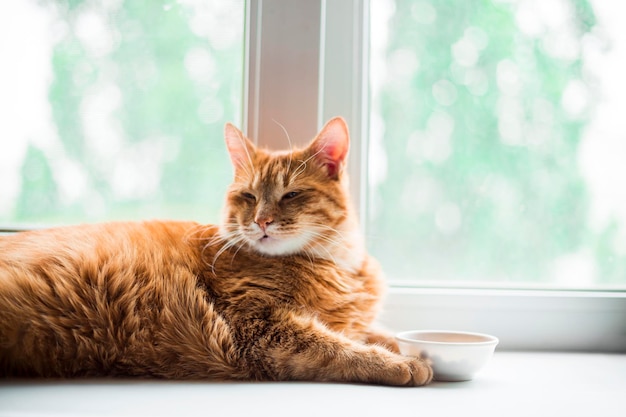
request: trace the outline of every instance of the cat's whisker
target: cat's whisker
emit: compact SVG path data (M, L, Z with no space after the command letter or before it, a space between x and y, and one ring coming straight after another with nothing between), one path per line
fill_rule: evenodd
M183 237L183 241L187 242L192 241L201 241L206 240L205 234L211 230L211 227L206 225L201 224L197 224L188 230ZM198 235L198 231L202 232Z
M237 181L245 183L249 181L247 180L254 177L254 167L250 166L251 167L244 166L246 165L241 165L241 169L244 171L244 175L237 174L236 173L235 178Z
M323 235L318 235L314 237L319 241L323 242L332 248L336 248L341 247L343 242L338 241L331 238L329 238ZM319 245L317 246L324 247L325 247L325 245Z
M230 237L230 235L223 236L221 232L217 232L219 233L214 234L209 241L205 246L205 248L208 247L228 241ZM232 223L227 223L223 226L230 226L230 228L235 229L236 229L237 225L238 224Z
M301 163L291 176L290 178L290 182L294 182L306 169L306 163L305 161L301 161Z
M229 236L229 238L223 240L226 242L216 253L213 258L213 262L211 264L212 271L215 273L215 265L219 257L225 252L229 250L235 246L239 246L235 252L232 257L231 262L235 259L234 258L239 251L245 244L245 237L237 235L235 236Z
M272 121L280 127L283 131L285 135L288 142L290 152L291 151L293 151L293 145L289 135L284 125L279 122L275 119L272 119Z
M347 240L343 234L339 231L331 226L325 225L318 223L312 223L300 222L299 225L307 228L308 233L314 234L315 237L321 238L330 243L337 246L342 245ZM331 232L332 234L337 236L337 238L324 234L324 232ZM323 229L321 230L315 230L317 229Z
M243 164L240 165L244 170L247 173L245 174L251 176L255 172L254 165L251 155L250 155L246 141L246 140L241 134L237 136L239 137L238 138L241 143L241 147L244 151L246 155L247 160L249 169L251 170L249 172Z
M246 242L244 238L242 237L240 241L240 243L234 253L231 259L231 267L233 264L234 260L236 256L239 252L246 244Z
M316 237L328 239L326 240L332 240L337 242L340 243L341 239L336 239L329 235L327 235L327 230L317 230L317 225L310 225L312 226L307 226L306 231L306 233L310 234Z
M314 158L320 154L324 151L325 147L321 147L320 149L304 161L305 164L309 161Z
M299 221L298 224L301 225L308 227L318 228L330 231L342 237L343 239L343 235L340 231L333 227L322 223L316 222Z
M310 160L314 158L324 151L324 147L320 149L312 155L307 158L306 160L302 161L301 162L301 163L294 173L291 178L291 181L294 181L300 175L305 171L307 164Z
M219 249L217 253L220 254L228 248L232 241L241 238L233 231L229 231L224 235L221 230L218 233L214 234L204 247L203 249L205 250L212 246L219 244L226 243L223 247ZM231 229L236 230L239 224L232 222L223 224L227 229Z
M236 173L234 177L235 181L241 182L243 183L247 183L249 178L252 178L253 176L248 170L244 168L245 174L246 175L242 175L238 173Z
M343 235L334 228L316 223L309 223L299 222L297 228L281 230L281 233L276 234L275 237L279 238L290 237L297 234L305 233L308 237L325 241L333 246L339 246L345 243ZM329 230L332 234L327 234ZM321 229L323 230L316 230Z
M327 258L323 256L321 257L324 258L331 260L333 263L337 264L337 262L334 256L326 247L322 245L323 246L317 246L314 248L319 249L320 249L327 254ZM312 252L312 254L316 257L320 257L321 254L319 253ZM312 248L308 250L312 251L314 249Z
M303 253L308 259L312 269L316 268L312 257L308 250L304 250Z
M344 242L325 235L319 232L312 230L308 230L307 234L310 238L309 243L305 246L304 250L323 250L334 262L335 259L330 250L343 246ZM319 252L317 255L319 256Z
M283 131L285 135L288 142L289 148L289 159L288 163L287 172L291 171L290 170L292 160L293 150L294 150L292 142L288 133L285 127L275 119L271 120L278 125Z

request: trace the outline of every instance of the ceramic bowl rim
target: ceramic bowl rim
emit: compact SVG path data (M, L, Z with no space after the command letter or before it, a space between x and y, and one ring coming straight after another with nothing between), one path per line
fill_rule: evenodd
M496 345L499 343L499 339L495 336L484 333L450 330L408 330L396 334L395 336L397 340L407 343L415 343L432 345L451 346L485 346ZM434 334L443 334L469 336L479 337L486 340L480 341L469 341L459 342L443 341L423 340L416 338L421 334L427 334L425 333Z

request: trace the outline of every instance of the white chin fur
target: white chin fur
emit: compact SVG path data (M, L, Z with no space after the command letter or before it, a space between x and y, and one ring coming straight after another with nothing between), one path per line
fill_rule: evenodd
M221 234L226 240L243 238L251 249L265 256L286 256L299 253L332 261L342 268L354 272L358 271L362 264L365 254L365 250L360 233L357 228L349 224L342 224L338 229L338 241L334 244L309 246L314 236L304 231L298 235L282 236L274 234L270 227L269 236L263 239L264 233L254 225L246 231L240 230L236 232L232 231L228 232L225 228L221 227Z
M306 244L306 240L300 237L284 238L270 237L261 238L253 240L249 242L254 249L260 253L270 256L283 256L301 252Z

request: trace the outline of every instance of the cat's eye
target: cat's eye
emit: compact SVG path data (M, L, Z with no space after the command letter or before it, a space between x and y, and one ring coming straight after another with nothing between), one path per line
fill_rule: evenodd
M256 197L251 193L247 192L243 192L242 194L241 192L242 197L243 197L248 200L252 201L256 201Z
M291 199L295 197L300 193L293 191L291 192L289 192L283 195L282 200L286 200Z

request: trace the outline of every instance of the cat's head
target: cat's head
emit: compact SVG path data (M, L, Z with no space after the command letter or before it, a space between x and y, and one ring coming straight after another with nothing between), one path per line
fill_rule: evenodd
M343 234L351 232L354 221L351 217L347 192L345 168L349 145L348 127L343 119L335 118L328 122L307 147L283 152L273 152L258 148L233 125L227 124L225 130L225 139L235 173L235 178L228 191L221 233L232 245L249 248L264 255L277 256L306 253L330 258L343 244Z

